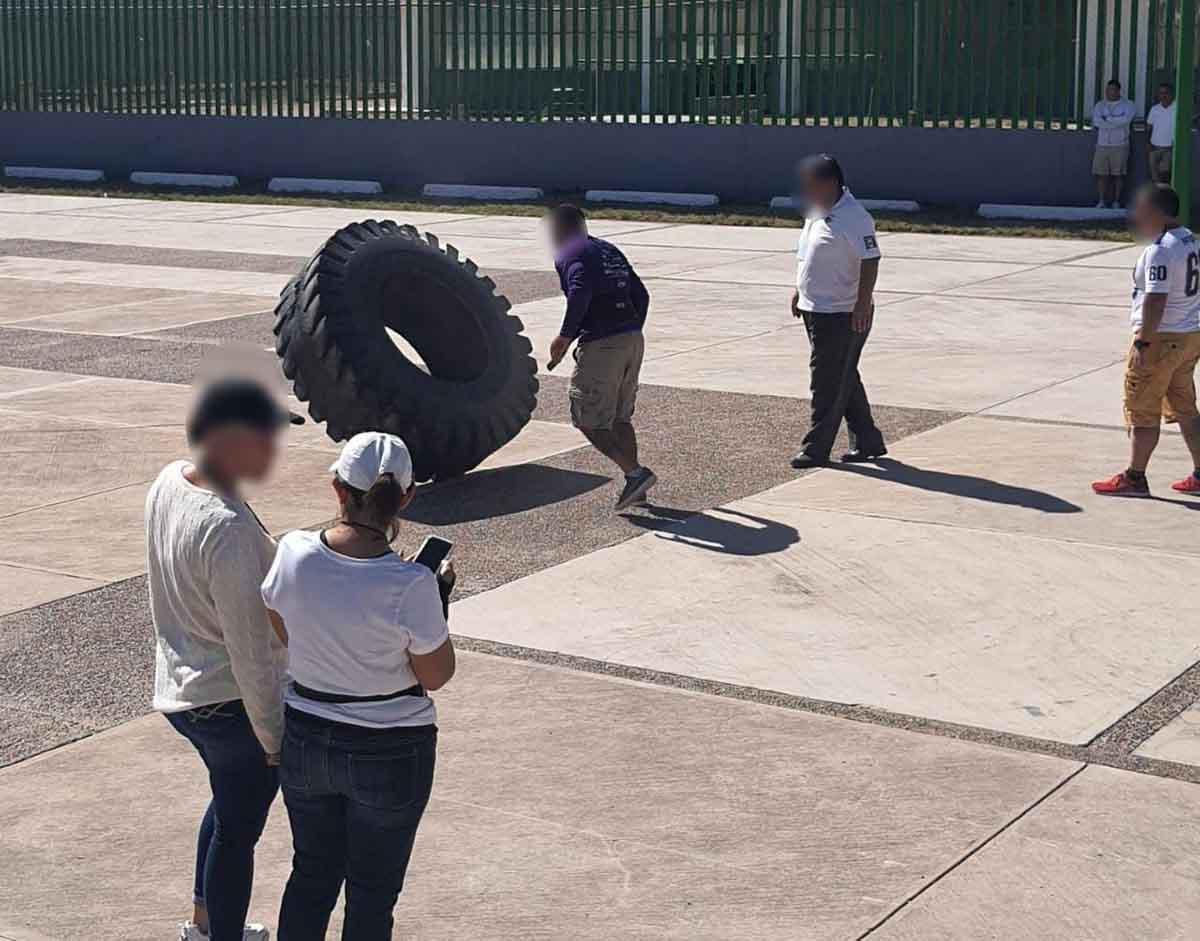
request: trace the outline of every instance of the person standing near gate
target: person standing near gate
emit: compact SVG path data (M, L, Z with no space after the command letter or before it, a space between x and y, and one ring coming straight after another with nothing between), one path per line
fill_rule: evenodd
M1104 98L1097 102L1093 109L1092 124L1097 130L1097 140L1093 160L1093 174L1096 180L1099 200L1095 208L1119 208L1128 164L1130 145L1130 126L1136 113L1133 103L1123 98L1121 82L1113 78L1107 83Z
M847 422L851 449L841 457L846 462L868 462L888 453L881 433L874 421L857 366L871 328L874 314L873 295L881 257L872 217L847 189L842 169L834 157L824 154L808 158L800 165L800 184L808 209L806 223L799 239L797 285L791 301L792 315L803 320L811 346L811 426L791 464L796 470L826 464L843 419Z
M1147 129L1147 156L1149 169L1152 181L1156 183L1170 183L1171 176L1177 104L1174 99L1174 88L1168 83L1161 83L1156 92L1157 101L1151 108L1146 119Z

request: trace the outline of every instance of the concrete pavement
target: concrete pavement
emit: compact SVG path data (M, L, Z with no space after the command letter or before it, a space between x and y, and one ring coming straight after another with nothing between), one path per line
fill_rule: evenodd
M1188 587L1198 502L1162 493L1190 465L1178 435L1166 434L1150 474L1156 501L1102 501L1086 485L1125 462L1119 403L1131 247L1120 243L881 234L884 265L875 327L861 368L892 453L876 465L794 474L785 462L803 430L807 343L786 308L795 230L602 221L595 229L624 247L654 295L638 419L645 457L663 477L651 508L614 516L612 470L569 428L563 378L544 375L534 422L476 473L421 494L403 541L435 531L455 540L464 590L451 621L465 648L461 676L440 696L439 775L398 916L399 938L483 938L1194 938L1200 929L1194 828L1200 767L1193 702L1200 683L1197 603ZM186 910L194 830L205 788L199 763L161 718L147 714L150 633L144 602L141 502L149 479L183 448L181 428L193 381L237 341L268 365L270 295L334 227L380 212L338 208L0 194L0 469L7 483L0 565L0 814L0 939L168 937ZM537 221L445 211L405 215L496 274L542 358L562 310ZM314 425L293 433L275 481L254 502L272 531L317 524L330 514L326 468L335 445ZM277 807L259 857L254 916L272 924L288 863L286 815Z

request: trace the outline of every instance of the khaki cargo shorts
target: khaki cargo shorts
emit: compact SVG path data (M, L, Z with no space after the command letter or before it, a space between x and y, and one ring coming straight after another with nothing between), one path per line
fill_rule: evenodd
M1123 146L1097 146L1093 160L1092 173L1096 176L1126 176L1129 153L1128 145Z
M575 427L586 430L611 429L616 422L628 423L634 414L640 372L644 351L644 337L640 330L594 340L578 344L574 352L575 364L569 387L572 423Z
M1126 424L1131 427L1157 427L1161 421L1172 422L1198 416L1194 375L1200 356L1200 332L1186 333L1159 333L1144 354L1144 366L1136 368L1132 347L1128 358L1125 376L1124 405Z
M1159 148L1151 147L1148 159L1152 175L1161 180L1165 179L1171 175L1173 155L1173 147L1165 147Z

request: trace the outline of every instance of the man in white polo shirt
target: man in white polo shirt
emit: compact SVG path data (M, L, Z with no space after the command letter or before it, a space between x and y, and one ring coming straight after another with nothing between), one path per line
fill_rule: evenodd
M811 346L811 427L790 465L800 469L826 464L844 417L848 427L851 449L841 457L845 462L869 462L887 453L882 435L875 423L857 367L874 317L873 293L881 257L872 218L847 189L841 167L833 157L823 154L806 159L800 166L800 186L808 207L806 223L799 240L797 283L791 306L793 316L803 319Z
M1174 99L1173 87L1168 83L1159 84L1156 94L1157 102L1151 108L1147 117L1147 155L1150 174L1154 183L1170 183L1171 176L1177 105Z

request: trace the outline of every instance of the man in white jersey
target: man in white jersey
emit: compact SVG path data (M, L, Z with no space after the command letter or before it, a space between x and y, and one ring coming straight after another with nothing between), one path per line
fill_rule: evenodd
M858 369L859 359L871 328L874 313L873 294L881 257L872 218L847 189L841 168L834 158L824 153L807 159L800 166L800 182L808 208L807 219L799 240L796 289L790 302L793 316L803 319L810 343L811 426L791 464L797 470L826 464L844 417L848 428L850 448L841 458L846 462L869 462L887 453L882 435L875 423Z
M1124 386L1124 411L1131 438L1131 458L1127 469L1108 479L1092 483L1095 492L1102 495L1146 497L1150 492L1145 472L1160 435L1161 422L1176 422L1193 459L1193 473L1172 485L1175 491L1200 495L1200 432L1194 375L1200 356L1200 245L1191 231L1178 223L1180 201L1176 191L1164 184L1149 184L1137 194L1131 218L1138 235L1151 241L1135 266L1131 321L1134 337L1127 363Z

